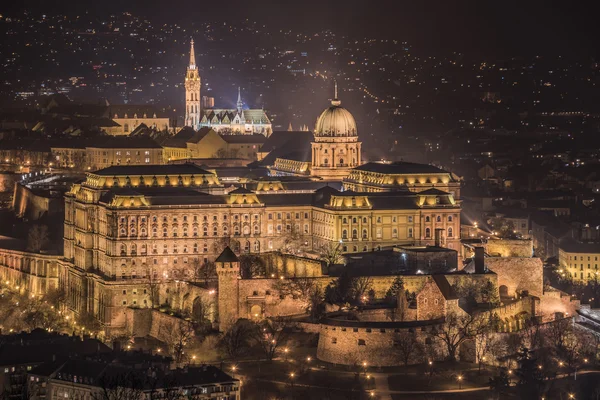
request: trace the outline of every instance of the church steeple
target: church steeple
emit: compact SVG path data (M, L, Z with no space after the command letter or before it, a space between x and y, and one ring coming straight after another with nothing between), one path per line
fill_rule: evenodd
M238 93L237 106L237 110L240 115L242 114L243 110L243 103L241 97L241 89L242 88L238 87Z
M186 105L185 118L185 122L186 126L190 126L195 129L199 129L200 115L201 111L200 100L201 100L200 95L201 82L198 70L196 64L193 39L190 40L190 59L185 78L185 86L186 94L185 101Z
M196 69L196 64L194 48L194 41L195 40L191 39L190 44L190 61L188 69Z

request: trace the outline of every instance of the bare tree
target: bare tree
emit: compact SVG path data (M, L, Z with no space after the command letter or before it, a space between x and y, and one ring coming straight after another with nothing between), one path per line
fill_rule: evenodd
M185 362L188 358L185 351L190 342L194 337L194 330L192 324L184 320L180 320L176 322L171 323L170 335L168 337L167 342L174 361L179 364Z
M342 249L341 243L336 243L330 242L320 247L320 259L326 263L329 268L333 265L341 263L343 259L342 254L343 254Z
M29 231L27 239L27 250L33 252L39 252L44 249L46 249L50 241L48 227L45 225L34 225Z
M253 254L244 254L239 257L240 267L240 274L243 279L248 279L258 277L264 277L266 274L266 267L264 262L261 257Z
M270 361L276 356L278 349L286 344L289 336L290 329L292 328L292 324L289 318L281 317L277 317L272 319L267 319L255 325L252 335L256 343L263 352L267 360Z
M289 230L287 230L283 236L284 241L283 242L282 252L289 254L298 254L301 250L304 244L299 226L295 225L291 225Z
M234 360L249 348L253 332L256 328L253 323L246 319L239 319L236 323L231 325L227 331L222 335L219 342L219 346L228 357Z
M99 390L92 391L91 396L93 400L145 400L144 387L144 379L133 370L126 373L118 373L115 371L112 373L106 373L99 378Z
M395 335L393 341L393 349L398 353L402 360L406 367L410 361L412 357L416 356L422 351L422 347L414 333L404 331Z
M524 346L531 350L535 350L543 346L543 342L544 336L542 331L541 326L538 321L534 318L530 318L525 321L523 328L519 333L521 336L522 342Z
M354 277L352 280L352 288L354 300L356 302L360 302L364 298L366 294L372 286L372 278L368 276L364 276L360 277Z
M436 327L430 333L433 338L440 341L445 345L447 352L448 360L453 362L457 360L457 352L459 348L465 341L474 339L490 328L491 324L489 315L477 314L470 314L458 315L453 312L447 315L444 323Z
M159 304L159 295L160 285L162 281L161 277L159 275L157 270L150 265L147 270L147 284L149 293L151 308L156 308Z

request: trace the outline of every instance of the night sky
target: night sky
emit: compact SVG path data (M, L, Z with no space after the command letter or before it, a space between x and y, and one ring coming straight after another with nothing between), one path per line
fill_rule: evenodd
M320 0L271 1L231 0L226 2L213 1L129 1L107 0L98 1L64 0L57 2L27 0L0 6L0 11L5 13L25 9L35 12L60 13L78 13L89 12L101 15L123 11L130 11L153 20L185 23L216 21L238 22L246 18L278 28L288 28L310 32L330 28L339 35L407 40L416 47L428 51L458 51L480 55L511 56L542 54L574 54L596 57L598 50L596 39L600 32L589 2L517 1L449 1L361 0L332 1Z

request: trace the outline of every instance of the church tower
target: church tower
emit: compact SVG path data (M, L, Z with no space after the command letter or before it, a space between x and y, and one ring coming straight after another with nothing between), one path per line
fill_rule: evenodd
M185 126L190 126L195 129L199 129L200 115L201 110L200 101L200 94L201 82L196 63L194 49L194 42L192 38L191 43L190 56L190 62L186 74L185 82L186 98Z

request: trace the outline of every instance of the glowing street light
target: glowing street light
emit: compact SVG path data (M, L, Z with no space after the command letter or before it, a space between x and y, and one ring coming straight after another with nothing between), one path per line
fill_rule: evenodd
M457 378L457 379L459 383L459 390L463 389L462 388L462 383L463 377L462 375L458 375Z

